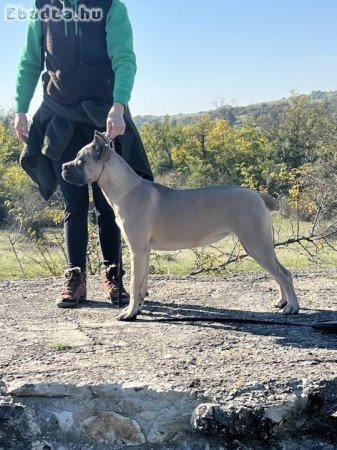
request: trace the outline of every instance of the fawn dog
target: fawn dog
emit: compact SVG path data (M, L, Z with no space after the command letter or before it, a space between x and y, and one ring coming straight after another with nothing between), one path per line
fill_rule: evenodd
M63 165L63 178L70 183L81 185L97 181L115 214L117 223L130 250L131 260L130 304L117 316L119 320L135 320L142 307L144 299L147 295L147 288L150 253L151 249L164 250L173 250L196 247L212 243L219 240L232 233L236 235L249 255L268 271L279 285L280 298L276 306L283 309L283 314L298 314L299 307L290 272L279 263L274 250L273 240L271 210L275 208L275 201L267 195L237 186L215 186L192 189L177 190L140 178L114 150L114 142L96 130L93 141L81 149L74 160Z

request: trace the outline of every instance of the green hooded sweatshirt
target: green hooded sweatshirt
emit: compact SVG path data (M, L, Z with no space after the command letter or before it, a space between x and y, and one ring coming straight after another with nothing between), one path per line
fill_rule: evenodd
M111 61L111 66L115 76L113 91L114 102L119 102L127 106L129 102L133 85L137 67L135 54L133 48L133 36L132 29L125 5L119 0L112 0L112 4L106 16L106 25L105 29L108 55ZM15 112L27 112L42 70L42 44L43 40L41 22L32 17L28 22L27 42L20 59L17 74L16 85L15 108ZM65 33L67 34L66 24L65 22ZM33 9L35 9L35 0L33 4ZM75 21L75 29L78 25Z

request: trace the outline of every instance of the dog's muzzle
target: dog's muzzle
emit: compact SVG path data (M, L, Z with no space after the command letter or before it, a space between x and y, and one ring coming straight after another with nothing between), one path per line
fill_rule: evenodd
M82 169L78 166L79 165L66 163L62 165L62 176L64 180L72 184L73 184L81 186L87 184Z

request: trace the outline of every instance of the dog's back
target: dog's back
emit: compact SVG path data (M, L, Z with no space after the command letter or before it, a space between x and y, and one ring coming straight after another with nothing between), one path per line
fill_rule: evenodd
M254 191L236 186L216 186L192 189L179 190L153 183L153 188L151 204L151 213L153 218L150 244L152 249L165 250L174 250L205 245L215 242L232 233L236 234L242 226L248 227L253 223L263 223L271 228L270 208L275 207L273 200L266 194L261 195Z

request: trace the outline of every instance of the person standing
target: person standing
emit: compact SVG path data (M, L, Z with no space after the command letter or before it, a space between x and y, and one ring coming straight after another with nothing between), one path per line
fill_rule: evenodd
M35 0L33 6L34 13L28 23L27 42L20 59L16 80L15 129L18 136L25 144L20 160L22 166L36 183L44 199L48 200L59 184L65 204L64 230L67 260L64 288L56 300L57 307L73 307L86 298L86 256L88 240L88 222L89 195L88 186L77 186L67 183L61 176L62 164L74 159L78 151L93 140L95 130L103 132L115 141L116 150L138 174L153 182L153 175L139 134L132 120L128 105L130 99L137 67L133 44L133 34L126 6L119 0ZM120 257L120 231L116 224L113 210L106 200L96 181L92 186L93 199L96 210L100 244L104 263L103 286L105 296L114 303L118 297L118 268ZM43 101L33 118L28 132L27 114L40 74L45 69L42 75ZM127 304L129 296L123 286L123 300Z

